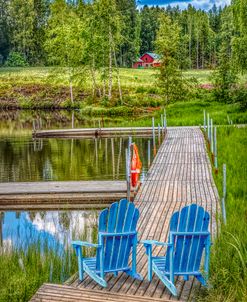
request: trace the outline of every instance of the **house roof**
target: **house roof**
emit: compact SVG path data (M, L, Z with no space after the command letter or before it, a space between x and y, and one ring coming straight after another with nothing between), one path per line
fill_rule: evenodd
M148 54L150 56L155 60L156 59L160 59L160 55L159 55L155 53L149 52L145 52L147 53L144 53L141 57L145 55L146 54Z

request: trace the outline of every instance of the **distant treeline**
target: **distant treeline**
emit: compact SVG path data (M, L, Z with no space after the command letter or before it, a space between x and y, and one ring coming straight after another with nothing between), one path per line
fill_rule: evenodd
M160 14L166 14L181 27L178 57L179 64L181 69L200 68L210 68L217 65L220 46L226 39L229 43L229 56L232 51L233 37L241 37L241 28L246 28L246 24L240 24L238 18L242 13L242 18L247 24L246 0L233 0L231 5L223 8L214 6L207 12L195 8L189 4L187 9L182 10L178 7L169 6L165 8L145 6L138 10L135 0L101 0L87 1L80 0L76 1L54 0L0 0L0 64L4 64L11 53L8 65L14 64L43 65L59 64L71 65L73 60L72 54L62 55L61 52L67 52L59 45L64 43L64 47L70 48L77 43L82 43L81 47L77 47L76 51L84 52L84 54L77 53L82 64L89 60L96 66L109 58L109 47L112 54L112 61L116 60L119 66L130 67L139 55L149 51L155 51L156 34L159 27ZM238 53L246 53L246 41L238 42ZM244 56L241 64L247 64Z

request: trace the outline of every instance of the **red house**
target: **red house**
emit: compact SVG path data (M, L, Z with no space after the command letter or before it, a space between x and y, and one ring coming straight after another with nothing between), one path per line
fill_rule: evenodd
M143 54L138 60L133 63L133 68L145 68L160 67L160 56L157 54L149 52Z

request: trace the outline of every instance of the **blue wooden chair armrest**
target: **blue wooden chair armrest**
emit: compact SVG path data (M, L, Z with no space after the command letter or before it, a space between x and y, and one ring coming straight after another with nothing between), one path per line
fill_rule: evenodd
M170 243L161 242L154 240L144 240L139 242L141 243L146 247L151 245L152 247L152 245L165 246L172 246L172 244Z
M116 233L115 231L115 233L111 232L113 233L109 232L99 232L99 236L100 235L107 237L111 237L126 236L137 235L137 232L135 231L133 232L120 232Z
M101 246L102 245L90 243L85 241L72 241L71 244L72 244L74 248L78 246L85 247L89 247L100 248Z
M152 258L153 260L152 251L152 246L155 245L161 246L164 247L173 247L173 244L171 243L160 242L155 240L144 240L139 242L142 243L146 249L146 253L148 257L148 280L151 281L152 279Z

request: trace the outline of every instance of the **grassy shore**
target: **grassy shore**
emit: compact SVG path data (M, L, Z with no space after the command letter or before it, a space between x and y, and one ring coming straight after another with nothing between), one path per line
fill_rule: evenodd
M211 255L210 274L210 285L209 290L200 293L201 297L198 298L198 301L233 302L233 301L240 302L246 301L247 295L247 202L247 188L246 184L247 168L246 154L247 146L247 128L225 127L218 127L218 148L219 174L214 176L220 197L222 194L222 179L223 175L222 170L223 163L226 163L227 169L227 186L226 209L227 223L226 225L221 221L220 233L214 242Z
M74 103L72 104L70 100L70 92L66 73L66 69L62 69L47 67L29 67L27 68L0 68L0 108L5 109L71 109L76 108L78 111L77 115L92 117L110 116L114 117L129 116L133 125L142 126L149 124L150 115L155 114L158 119L161 111L159 109L164 107L164 100L157 85L158 70L152 69L120 69L120 75L123 92L123 102L121 104L118 98L116 78L113 84L113 98L110 102L107 98L103 99L99 97L92 99L89 78L85 76L84 81L79 82L74 78ZM213 118L216 123L227 124L229 119L236 123L246 123L246 114L241 111L238 104L223 104L212 101L211 91L200 87L200 85L210 83L211 70L193 70L184 72L184 76L188 78L196 78L198 85L198 90L193 98L183 102L177 102L166 106L169 117L169 125L197 125L201 123L201 112L205 109L210 112ZM243 82L247 81L246 75L241 78ZM126 118L119 125L127 124Z

